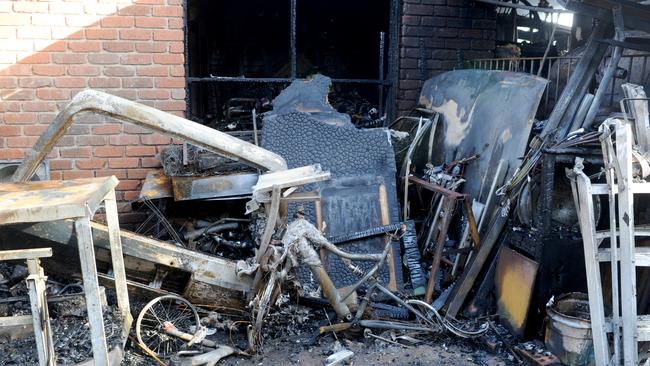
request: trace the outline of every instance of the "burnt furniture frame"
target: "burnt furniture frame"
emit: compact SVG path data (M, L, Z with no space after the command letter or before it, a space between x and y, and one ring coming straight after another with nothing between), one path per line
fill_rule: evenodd
M45 277L42 267L40 265L40 258L48 257L52 256L52 248L40 248L36 249L12 250L0 251L0 261L19 260L26 260L29 275L26 279L27 286L29 291L29 298L31 310L31 315L22 315L4 317L0 317L0 327L8 327L27 326L31 324L33 328L38 357L40 366L55 366L56 362L52 338L52 332L49 317L49 313L45 293L46 289L45 284L47 277Z
M122 346L126 341L132 321L123 259L115 191L118 181L115 176L103 178L95 178L64 181L54 181L0 184L0 225L68 220L73 220L76 232L86 304L90 327L94 365L104 366L109 364L108 349L105 332L101 299L90 220L103 202L105 210L107 222L113 273L122 323ZM38 289L39 280L43 288L42 275L36 275L41 279L34 282ZM43 272L34 267L33 262L29 272ZM33 326L39 329L41 320ZM32 311L36 310L32 303Z

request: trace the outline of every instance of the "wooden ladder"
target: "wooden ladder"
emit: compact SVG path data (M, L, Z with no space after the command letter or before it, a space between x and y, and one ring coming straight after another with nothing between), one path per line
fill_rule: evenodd
M589 178L583 171L582 159L577 158L575 168L566 172L572 183L573 196L578 213L580 228L582 233L589 299L592 333L596 365L617 365L622 364L626 366L638 364L638 342L650 341L650 315L637 315L636 267L650 267L650 248L636 248L635 237L650 236L650 227L634 227L634 204L633 199L635 194L650 194L650 183L635 183L633 177L633 136L630 122L626 120L609 119L600 127L607 184L592 184ZM609 206L609 230L597 233L592 197L597 195L607 195ZM612 303L612 316L605 318L602 283L600 276L600 266L602 262L610 262L612 277L611 285ZM614 149L611 137L611 126L616 132L616 149ZM598 248L605 238L610 240L610 248ZM611 351L606 333L613 333L613 343Z

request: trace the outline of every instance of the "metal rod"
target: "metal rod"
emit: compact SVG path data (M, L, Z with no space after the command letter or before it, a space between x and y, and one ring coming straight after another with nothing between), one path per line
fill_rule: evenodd
M552 18L553 24L550 36L542 59L536 76L540 76L547 57L554 39L555 34L558 22L559 22L559 14L558 17L557 22ZM569 64L570 66L570 61Z
M600 108L601 102L610 83L615 84L614 75L621 58L623 48L617 45L613 50L610 62L606 68L599 86L594 95L594 98L588 111L582 127L586 128L591 126ZM625 37L623 26L623 19L621 7L618 6L613 9L613 14L615 26L615 40L622 41L626 38Z
M389 45L387 59L388 63L387 67L388 83L384 84L388 86L387 93L386 113L387 117L384 121L384 128L388 125L389 121L393 121L396 117L396 86L398 82L397 64L398 58L398 43L399 27L401 12L401 0L391 0L391 6L389 18L389 41L388 39Z
M242 77L220 76L210 76L208 77L188 77L187 81L191 83L196 82L237 82L260 83L289 83L293 81L291 78L254 78ZM348 83L371 84L380 84L382 81L375 79L347 79L344 78L340 79L332 79L332 82L337 83ZM384 80L383 83L388 86L392 85L392 82L388 80Z
M290 39L291 61L290 59L291 65L291 72L290 77L292 80L296 79L297 70L296 37L296 0L290 0Z
M500 1L492 0L477 0L484 3L496 5L501 7L505 7L521 9L534 11L548 13L574 13L570 10L558 9L547 8L532 6L523 5L518 3L517 4L513 3L508 3Z
M384 95L383 97L384 91L384 69L385 47L385 34L382 30L379 35L379 59L378 68L379 76L378 74L380 84L378 87L378 98L379 100L378 105L379 117L383 116L384 112Z

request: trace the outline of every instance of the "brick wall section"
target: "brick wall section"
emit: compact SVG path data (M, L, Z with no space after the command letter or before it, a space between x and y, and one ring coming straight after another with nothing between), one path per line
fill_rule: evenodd
M100 90L180 115L185 111L183 7L182 0L116 0L42 1L0 1L0 160L20 160L62 107L79 91L89 88ZM52 180L113 175L119 177L118 199L128 202L138 196L142 179L151 168L159 166L158 154L171 139L100 116L88 116L77 121L49 157ZM129 205L123 205L123 211L129 211Z
M464 59L492 57L495 46L496 26L496 14L494 6L468 0L403 0L399 45L397 104L398 111L403 114L411 110L416 104L423 81L445 71L453 70L457 66L459 51Z

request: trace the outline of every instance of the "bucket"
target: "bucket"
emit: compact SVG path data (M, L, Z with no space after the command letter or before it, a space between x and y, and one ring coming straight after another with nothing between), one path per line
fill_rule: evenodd
M578 366L595 365L591 328L588 295L581 293L567 293L557 297L554 302L549 302L546 307L546 311L548 316L546 323L545 342L547 349L557 356L563 364L570 366Z

